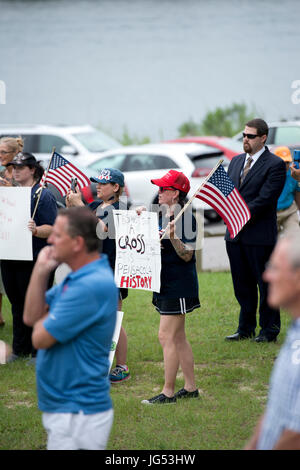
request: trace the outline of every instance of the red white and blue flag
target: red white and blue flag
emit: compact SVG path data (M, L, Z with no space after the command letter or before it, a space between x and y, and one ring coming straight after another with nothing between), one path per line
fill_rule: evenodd
M226 224L231 238L235 237L249 220L251 216L249 208L230 178L222 166L221 164L194 196L202 200L212 207L222 218Z
M62 196L66 195L71 186L71 181L73 177L77 178L77 185L80 190L85 187L91 185L89 178L76 167L62 156L56 152L54 152L48 170L44 174L41 180L40 184L43 185L45 181L54 185L58 190Z

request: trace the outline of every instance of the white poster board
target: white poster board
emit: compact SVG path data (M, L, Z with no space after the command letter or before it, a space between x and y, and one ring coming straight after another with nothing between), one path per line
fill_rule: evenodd
M125 211L119 210L113 210L115 228L116 232L115 236L116 244L115 281L118 287L123 288L139 289L151 291L160 292L161 252L157 213L143 211L139 216L134 210Z
M0 260L33 260L32 249L32 233L28 228L28 223L31 217L31 187L0 187Z
M123 316L124 313L121 311L117 311L116 322L114 331L112 339L111 350L110 349L109 359L110 365L109 370L111 369L113 362L116 349L119 339L122 322Z

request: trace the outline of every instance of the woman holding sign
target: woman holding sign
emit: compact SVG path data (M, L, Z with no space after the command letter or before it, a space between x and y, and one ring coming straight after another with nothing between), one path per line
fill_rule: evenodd
M12 167L6 165L11 162L18 152L22 151L24 144L23 139L20 137L15 138L11 137L2 137L0 140L0 168L0 186L12 186L17 184L13 181L12 174ZM5 322L1 312L2 304L2 297L5 293L2 283L1 268L0 270L0 326L4 326Z
M153 292L153 303L160 315L159 340L163 349L165 380L161 394L141 402L147 404L156 404L175 403L177 399L186 398L196 398L200 395L195 383L193 353L185 334L185 314L201 306L198 297L198 282L194 249L196 240L197 226L195 218L189 211L185 211L175 226L174 221L174 214L183 207L186 196L190 188L189 179L182 173L171 169L164 177L150 181L159 187L159 202L160 206L159 221L160 234L166 232L161 242L161 260L162 264L161 275L161 288L160 293ZM176 378L179 366L181 366L185 381L184 387L174 394Z
M123 191L125 183L123 173L116 169L106 168L101 170L100 175L96 178L89 178L92 182L97 183L97 200L89 204L90 209L94 211L96 215L99 219L103 230L106 236L103 242L102 252L107 254L111 268L114 272L115 266L116 253L115 238L115 230L113 216L113 209L127 210L126 205L120 201L120 197ZM109 378L112 384L120 383L130 378L129 368L126 364L127 356L127 335L125 329L121 327L120 335L116 350L116 364L115 368L111 370ZM67 207L84 205L82 200L80 191L74 192L70 190L67 195L66 202ZM118 309L122 312L122 302L128 295L128 289L119 288L119 300Z
M1 266L2 278L6 294L11 304L11 308L13 317L13 353L7 362L12 362L21 358L30 356L35 357L36 353L32 346L31 339L32 329L27 326L23 323L23 312L26 292L35 262L40 251L47 243L47 239L51 232L56 217L57 209L55 198L49 190L44 188L41 194L34 218L29 220L28 224L28 228L32 233L33 261L11 260L1 260ZM43 167L38 163L32 154L20 152L7 166L11 166L13 180L21 187L31 187L31 214L33 214L36 204L38 194L41 189L39 183L44 171Z

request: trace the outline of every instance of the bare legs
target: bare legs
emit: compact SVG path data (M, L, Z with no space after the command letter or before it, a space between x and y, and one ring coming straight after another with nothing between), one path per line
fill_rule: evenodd
M116 364L123 365L125 365L127 360L127 335L122 325L120 332L120 334L117 346L115 356L116 354ZM122 312L122 300L119 300L118 306L118 310Z
M194 373L194 362L192 350L185 334L185 315L161 315L160 320L159 335L159 340L163 349L165 378L165 383L162 391L166 396L171 397L174 395L176 376L180 365L184 376L185 382L184 388L188 391L194 391L196 388Z

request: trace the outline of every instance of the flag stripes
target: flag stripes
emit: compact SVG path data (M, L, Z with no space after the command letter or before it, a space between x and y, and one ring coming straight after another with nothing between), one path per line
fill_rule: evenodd
M220 165L212 175L198 191L196 197L202 200L212 207L222 218L226 224L231 238L234 238L248 221L251 216L249 209L247 205L222 166Z
M77 178L77 183L79 190L91 184L88 177L83 173L75 166L59 154L54 152L48 171L44 173L40 184L43 185L45 181L54 185L58 190L62 196L65 196L70 188L72 178L75 177Z

